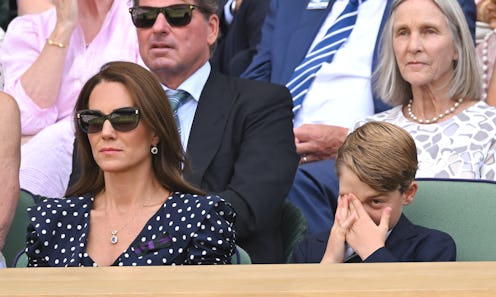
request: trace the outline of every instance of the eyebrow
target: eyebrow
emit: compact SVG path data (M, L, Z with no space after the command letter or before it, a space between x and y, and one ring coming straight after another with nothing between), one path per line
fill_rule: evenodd
M435 27L433 28L438 28L442 26L442 24L438 22L430 21L431 20L420 23L420 26L416 26L414 27L426 28ZM393 30L395 31L399 29L408 28L412 27L410 26L406 23L400 23L398 24L394 24L393 26Z

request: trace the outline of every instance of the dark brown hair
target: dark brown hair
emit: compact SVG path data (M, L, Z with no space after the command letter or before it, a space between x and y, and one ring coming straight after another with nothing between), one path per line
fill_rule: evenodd
M159 142L157 146L159 150L158 154L152 156L152 167L155 175L160 184L168 190L196 194L203 194L203 192L186 182L182 177L183 168L186 168L187 164L184 152L170 106L168 99L161 85L155 76L145 68L136 64L128 62L111 62L104 65L98 73L88 80L82 89L76 103L75 111L88 109L89 99L92 92L97 85L103 82L117 82L122 84L127 88L134 103L140 110L140 119L159 136ZM82 131L75 117L76 140L81 166L81 175L78 181L66 191L66 196L78 196L88 193L95 195L104 189L105 185L103 172L99 167L94 159L87 134Z

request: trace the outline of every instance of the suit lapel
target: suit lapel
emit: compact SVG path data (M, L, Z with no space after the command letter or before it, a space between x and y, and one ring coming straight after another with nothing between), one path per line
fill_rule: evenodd
M221 79L225 76L212 71L202 91L193 121L188 141L187 156L190 162L190 169L184 175L186 180L195 185L200 186L205 172L213 159L222 141L224 129L232 105L234 101L233 99L236 95L227 87L228 79Z
M385 245L388 250L393 251L395 255L399 255L399 259L403 253L409 246L408 239L417 236L414 226L406 217L403 213L398 222L395 226L389 237L387 239Z
M334 0L330 0L327 9L321 9L311 10L305 9L309 1L304 1L306 6L297 8L300 10L304 9L298 22L295 22L294 31L288 45L288 49L287 53L291 59L286 59L285 67L286 69L281 73L285 73L287 77L282 78L284 82L287 82L295 69L303 59L308 51L315 37L329 14L334 3ZM290 4L281 4L285 6ZM296 10L295 13L299 13Z

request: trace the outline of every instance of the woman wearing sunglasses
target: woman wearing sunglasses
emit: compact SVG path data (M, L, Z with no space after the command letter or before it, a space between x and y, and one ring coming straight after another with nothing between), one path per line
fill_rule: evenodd
M182 168L187 166L176 126L168 100L160 84L152 74L140 66L126 62L113 62L106 65L84 85L76 104L76 138L82 165L81 179L69 189L65 199L48 199L27 211L32 219L28 228L27 253L30 266L107 266L187 264L218 264L229 263L235 248L233 224L234 212L229 204L217 196L207 196L182 179Z

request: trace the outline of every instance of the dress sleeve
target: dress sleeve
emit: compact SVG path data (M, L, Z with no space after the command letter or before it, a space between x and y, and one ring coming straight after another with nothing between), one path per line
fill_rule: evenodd
M25 251L28 257L28 267L45 267L49 266L46 260L44 255L42 255L43 251L42 246L42 242L40 239L34 224L33 218L31 218L31 221L27 228L26 241L26 247ZM28 212L32 210L28 209Z
M192 242L189 250L187 264L227 264L231 262L231 257L235 250L235 232L233 228L234 219L235 215L234 211L228 203L217 197L207 203L214 205L205 217L197 231L192 237Z

